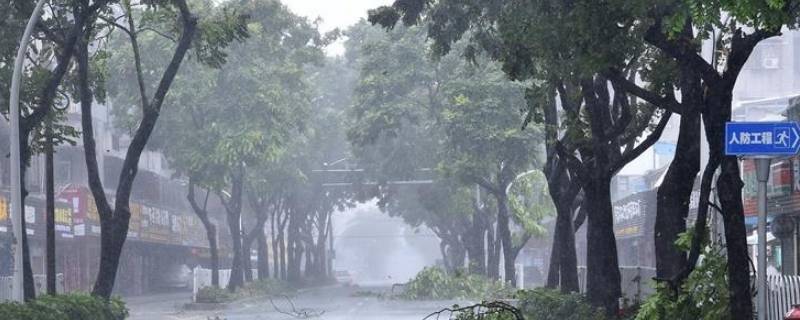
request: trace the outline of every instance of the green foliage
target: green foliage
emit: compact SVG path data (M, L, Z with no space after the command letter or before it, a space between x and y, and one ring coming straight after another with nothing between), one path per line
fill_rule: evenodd
M465 274L460 272L453 274L449 274L440 268L436 267L427 267L421 271L409 282L405 285L404 292L398 297L408 300L443 300L460 298L483 299L495 299L509 297L512 293L512 289L506 286L501 282L492 280L481 276Z
M399 179L413 179L420 174L415 170L422 168L435 168L435 184L418 188L419 192L408 192L389 187L379 188L380 206L392 215L401 216L411 225L426 225L443 238L458 238L472 222L475 180L484 180L496 185L501 175L497 169L503 167L502 178L512 179L513 175L537 165L542 138L536 125L522 131L522 110L525 106L524 83L509 81L498 65L484 56L476 56L473 65L456 53L438 57L429 50L425 28L400 26L388 32L362 22L348 30L348 56L359 68L360 76L355 88L353 107L349 110L348 137L353 146L353 152L372 178L380 182ZM516 218L523 218L528 225L523 231L536 230L534 211L518 202ZM456 47L461 48L467 43L459 42Z
M268 278L270 279L259 279L252 282L246 283L244 287L237 291L237 295L243 297L264 296L287 295L294 294L296 290L290 284L285 281L276 279Z
M722 252L723 248L716 245L705 245L701 261L685 281L676 293L664 283L656 284L656 293L648 298L641 306L636 318L638 320L696 319L706 319L710 320L729 319L729 296L727 280L727 260ZM676 242L677 246L687 252L691 241L692 230L683 233Z
M549 195L546 177L542 172L537 170L525 173L525 175L515 180L509 191L509 207L514 218L525 230L527 234L539 237L545 236L547 231L540 223L542 219L555 215L555 207Z
M604 318L603 314L588 303L584 296L577 294L564 294L554 290L541 288L539 289L518 291L517 296L519 303L519 307L523 312L526 319L537 320L599 320Z
M779 30L784 26L792 28L796 27L798 22L798 15L792 1L782 0L738 0L734 1L726 0L683 0L679 1L672 1L673 7L672 15L665 20L666 28L673 34L680 32L685 22L690 18L702 37L708 38L713 28L731 31L730 27L734 24L734 30L738 24L762 30ZM726 26L726 22L733 23Z
M109 301L83 293L74 293L72 294L40 297L33 301L23 304L12 302L0 303L0 314L5 319L46 320L122 320L127 317L128 311L121 299L117 298L113 298Z
M518 302L516 308L526 320L601 320L606 318L601 311L591 306L581 294L564 294L555 290L540 288L530 290L520 290L514 294ZM455 319L462 320L516 320L511 311L491 304L482 303L491 307L467 308L455 314Z
M225 303L233 301L236 297L226 289L212 286L203 287L198 290L196 297L196 303Z
M232 171L244 165L252 172L267 163L272 164L291 150L288 146L303 139L296 137L308 118L313 95L309 67L320 65L324 57L321 47L324 41L313 23L292 13L278 1L243 1L226 3L220 6L206 6L197 10L202 13L199 26L199 34L192 49L196 59L186 61L182 66L166 100L159 121L147 148L162 150L178 174L193 176L198 186L216 190L227 189ZM135 79L133 66L121 60L131 53L123 42L113 48L110 91L114 96L113 113L117 127L133 129L137 124L140 112L138 89L130 85ZM163 68L170 55L171 41L160 35L143 31L139 40L143 52L147 52L142 62L146 78ZM170 14L158 11L140 13L144 25L154 25L169 29L170 21L160 16ZM295 177L296 171L281 167L277 171ZM227 45L227 51L222 51L219 42Z

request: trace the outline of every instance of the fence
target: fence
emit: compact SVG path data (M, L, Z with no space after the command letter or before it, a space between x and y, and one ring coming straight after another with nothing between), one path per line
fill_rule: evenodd
M628 266L620 266L621 286L623 296L630 301L635 302L641 301L655 292L652 281L656 274L655 268L650 267ZM578 268L579 288L581 293L586 293L586 280L587 274L585 265Z
M197 293L201 288L211 286L211 270L209 269L202 268L198 266L193 269L192 294L192 301L196 301ZM231 269L219 269L219 283L220 287L225 287L229 282L231 274ZM257 269L252 269L254 279L258 277Z
M767 295L768 299L767 308L767 320L782 320L786 312L795 304L800 304L800 276L792 276L772 275L767 277Z
M0 301L13 299L13 277L9 276L0 277ZM35 291L37 296L46 293L46 276L41 274L35 274L34 277L34 281ZM64 276L61 272L56 275L56 289L57 293L64 293Z

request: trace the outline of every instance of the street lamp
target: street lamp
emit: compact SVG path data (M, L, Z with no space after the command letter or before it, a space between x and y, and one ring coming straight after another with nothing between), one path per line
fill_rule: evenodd
M24 31L18 50L15 62L12 80L10 95L9 115L11 124L10 144L11 148L10 152L11 156L11 166L12 203L22 200L21 190L20 165L20 127L19 123L20 119L19 101L20 85L24 59L31 36L34 27L38 21L44 0L38 0ZM12 219L15 249L14 254L13 283L13 299L17 301L24 301L22 270L22 243L21 239L23 230L22 221L22 215L24 204L17 203L11 206L12 212Z

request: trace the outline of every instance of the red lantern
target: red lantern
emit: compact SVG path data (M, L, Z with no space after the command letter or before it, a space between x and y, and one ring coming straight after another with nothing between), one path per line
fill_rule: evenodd
M784 315L784 320L800 320L800 305L793 305L791 310Z

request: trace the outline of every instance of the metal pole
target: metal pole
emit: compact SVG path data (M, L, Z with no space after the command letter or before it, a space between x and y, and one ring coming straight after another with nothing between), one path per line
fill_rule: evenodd
M11 125L10 142L11 148L10 152L11 156L10 168L11 174L12 195L11 200L12 219L14 239L13 242L15 246L14 252L13 285L13 299L17 301L24 301L22 270L22 248L21 236L23 231L22 220L22 215L24 204L14 202L22 200L20 171L21 167L20 153L19 96L23 64L26 52L34 27L38 21L44 0L38 0L25 29L18 50L15 62L10 94L9 114Z
M767 158L756 158L756 172L758 184L758 220L757 229L758 247L757 270L758 295L757 304L757 312L759 320L766 320L766 308L767 304L766 285L766 269L767 261L766 256L767 240L766 233L767 211L767 183L770 171L770 165L771 159Z

